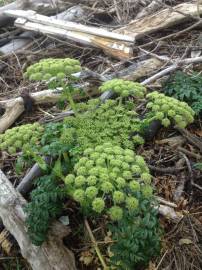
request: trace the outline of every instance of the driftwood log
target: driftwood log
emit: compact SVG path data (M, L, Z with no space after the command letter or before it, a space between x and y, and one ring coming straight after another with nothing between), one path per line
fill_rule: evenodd
M25 199L17 192L0 169L0 216L5 226L8 230L14 237L17 241L21 250L22 256L28 261L31 266L33 270L76 270L76 268L73 254L64 246L62 242L62 238L69 233L68 228L59 223L55 223L50 233L50 237L41 247L37 247L32 244L27 234L26 229L25 220L26 216L23 209L26 203Z
M0 133L2 133L15 122L16 119L21 115L25 108L24 106L24 102L22 97L12 99L8 100L0 101L0 105L2 109L6 109L4 114L0 119ZM55 103L59 100L60 96L62 90L57 89L59 90L46 90L30 94L30 96L33 100L35 105L40 104Z
M198 11L199 9L200 14L202 14L202 4L199 5L199 8L197 11L197 7L196 3L183 3L173 7L167 8L157 12L153 14L142 18L136 19L131 22L127 25L119 29L115 30L116 33L120 33L128 35L135 37L136 40L141 38L145 36L146 35L150 34L159 30L165 29L167 28L189 20L194 16L198 17Z

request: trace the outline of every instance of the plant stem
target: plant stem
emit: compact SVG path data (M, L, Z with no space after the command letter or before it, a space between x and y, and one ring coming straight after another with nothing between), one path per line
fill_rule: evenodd
M101 253L95 238L93 234L87 219L86 220L85 218L84 223L89 235L94 247L98 257L102 265L104 270L109 270L109 268L107 266Z
M75 103L74 102L70 93L67 93L67 98L70 104L70 105L74 112L77 117L78 115L78 114Z

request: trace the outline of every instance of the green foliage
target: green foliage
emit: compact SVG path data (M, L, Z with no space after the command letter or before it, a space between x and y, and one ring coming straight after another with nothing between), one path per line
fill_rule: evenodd
M118 102L115 100L109 100L104 103L100 104L98 100L94 100L87 103L89 104L83 105L81 109L85 111L76 117L69 117L65 119L66 125L73 127L69 129L64 128L62 136L66 143L72 144L72 138L74 138L75 144L80 154L87 148L99 144L101 144L107 141L113 142L120 145L124 147L133 149L137 145L145 143L143 139L140 135L134 133L140 132L142 123L137 117L136 113L128 108L124 105L118 105Z
M66 176L65 181L67 193L79 202L85 213L92 212L92 210L97 213L107 212L105 206L109 203L111 207L108 212L112 220L121 220L123 213L123 209L127 209L132 212L138 207L139 202L135 195L141 193L143 197L148 198L152 196L152 189L150 185L151 181L151 176L144 160L141 156L135 155L133 151L129 149L124 149L114 144L109 143L105 143L92 148L87 148L84 152L83 156L74 167L74 173Z
M43 133L44 129L39 123L35 123L33 124L29 124L23 125L9 129L3 134L0 135L0 150L5 150L9 152L9 154L15 154L23 150L24 151L29 148L40 144L40 140Z
M146 106L151 112L148 114L148 118L152 120L160 120L163 126L167 127L171 125L171 123L173 123L177 126L181 128L185 128L186 126L194 121L194 112L188 104L184 102L180 102L180 101L174 98L165 96L165 95L160 93L156 91L150 93L146 96L149 101Z
M59 81L63 80L67 77L71 77L72 74L77 72L81 70L80 64L78 60L67 58L61 59L63 58L46 58L48 59L43 59L27 68L27 70L24 75L26 77L30 80L37 81L43 81L41 80L47 81L51 79L51 78L55 78Z
M174 75L170 76L169 80L165 83L164 88L164 92L170 96L172 96L180 100L188 103L197 114L199 114L202 110L202 78L201 74L194 73L190 75L187 74L181 71L177 71Z
M113 79L103 83L101 87L98 89L102 92L108 91L111 90L115 93L122 97L125 97L132 96L136 98L143 98L146 92L146 88L139 83L138 82L134 82L121 79Z
M40 246L46 239L48 230L52 221L61 214L62 209L63 205L62 203L64 195L64 191L59 186L55 179L51 175L47 175L40 178L36 180L36 188L31 194L31 202L26 205L25 210L27 214L26 225L27 223L28 233L34 245Z
M142 198L141 194L139 194L139 206L135 212L131 213L127 211L124 211L122 218L116 225L111 224L109 228L112 233L112 240L114 240L114 243L111 248L113 255L111 259L111 263L116 269L123 270L130 270L137 269L138 266L146 266L152 258L160 253L160 239L161 231L159 226L159 222L157 216L157 210L153 208L154 202L153 198L149 199Z
M195 163L194 166L195 168L201 171L202 171L202 162L197 162L199 163Z

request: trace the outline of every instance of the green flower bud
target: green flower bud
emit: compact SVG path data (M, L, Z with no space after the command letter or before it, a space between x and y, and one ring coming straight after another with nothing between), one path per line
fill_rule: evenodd
M125 155L128 156L134 157L134 152L133 151L129 149L125 149L124 152Z
M126 206L129 211L133 211L136 210L139 204L139 202L136 198L132 197L127 197L126 200Z
M110 183L112 182L106 182L108 181L104 182L103 182L101 186L101 190L105 193L109 193L113 191L114 188L112 184Z
M155 116L156 119L158 120L162 120L164 117L164 113L162 112L157 112Z
M91 148L88 148L84 150L84 155L88 156L89 155L93 153L95 151Z
M81 176L77 176L75 179L75 186L77 187L81 187L85 184L86 180L84 176L80 175Z
M132 178L132 175L130 171L123 171L123 178L127 179L127 180Z
M139 145L144 144L144 139L139 135L134 135L136 136L132 136L134 137L132 138L134 143Z
M140 167L136 165L132 165L131 168L132 173L136 174L140 174L141 172L141 168Z
M164 118L161 122L164 127L168 127L171 123L169 119L168 118Z
M151 175L148 173L142 173L144 174L140 174L142 175L140 176L142 181L146 184L150 184L151 182Z
M168 116L173 117L175 117L176 114L174 110L169 110L168 112Z
M123 192L119 191L114 191L113 196L113 200L115 204L119 204L123 202L124 201L124 197L125 197Z
M16 148L11 146L11 147L8 148L8 150L9 154L14 155L12 154L16 154Z
M100 213L104 210L105 204L104 200L101 198L95 198L92 203L92 207L95 212Z
M114 206L110 208L109 213L110 217L112 221L117 221L122 219L123 215L123 211L120 207L116 206Z
M100 182L103 182L111 180L110 179L109 175L106 173L101 173L100 176Z
M84 165L88 162L88 158L84 157L83 157L79 159L79 163L80 165Z
M113 172L109 173L109 175L110 179L115 180L117 178L117 174Z
M95 167L89 170L89 175L96 176L100 175L99 174L99 170Z
M139 182L138 182L134 180L129 183L129 188L130 186L131 191L136 192L140 191L140 186Z
M86 180L88 184L89 185L91 186L96 185L97 181L97 178L94 176L89 176L89 178L88 176Z
M145 162L143 157L138 155L136 155L135 160L136 164L141 167L145 166Z
M126 162L122 162L122 166L123 170L129 170L130 169L130 165L127 163Z
M74 192L73 196L74 200L80 203L84 202L85 198L85 194L84 190L80 189L78 189Z
M73 174L70 174L66 176L64 181L66 185L72 185L74 183L75 177Z
M95 149L96 152L102 153L104 151L103 146L96 146Z
M83 175L83 176L87 175L87 171L85 167L83 166L79 167L77 170L77 174L79 175Z
M90 153L90 158L93 160L95 160L99 159L100 155L99 153L95 152L91 154Z
M178 126L178 127L183 129L184 128L188 125L187 124L185 121L182 121L175 124Z
M96 160L96 165L100 165L101 166L105 165L105 159L99 158Z
M14 143L14 147L18 149L22 148L22 142L19 140L18 140Z
M97 187L91 186L87 188L85 192L87 198L91 199L91 200L95 198L96 197L98 193L98 189L96 188Z
M88 170L92 169L94 165L94 162L90 160L88 160L85 165L85 168Z
M115 179L116 183L117 183L117 187L120 188L124 188L126 186L126 182L124 178L119 177Z
M134 162L134 158L129 155L127 155L128 156L125 156L124 160L126 161L124 162L130 163Z

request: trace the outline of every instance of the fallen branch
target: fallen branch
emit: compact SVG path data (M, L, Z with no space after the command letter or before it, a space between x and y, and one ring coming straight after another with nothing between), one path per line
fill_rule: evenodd
M24 107L24 102L22 97L19 97L14 99L8 100L0 101L0 107L6 110L2 117L1 115L0 122L0 133L2 133L15 122L15 121L23 112L25 108ZM35 105L36 104L41 104L54 103L58 101L62 90L46 90L42 91L30 94L30 96L33 100Z
M202 152L202 141L197 137L189 132L188 130L179 128L176 127L176 128L187 140L187 141L193 145L200 150L201 154Z
M48 241L43 244L42 247L37 247L32 244L27 234L26 228L25 221L26 216L23 210L24 205L25 206L26 202L21 195L17 192L0 169L0 216L5 226L8 230L15 238L20 248L23 257L28 261L31 266L33 270L37 270L41 269L46 270L76 270L73 254L65 247L62 242L62 238L69 233L68 229L59 223L54 224L54 227L51 232Z

